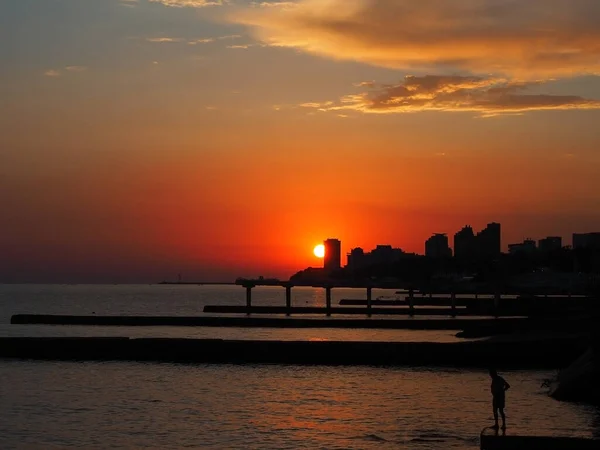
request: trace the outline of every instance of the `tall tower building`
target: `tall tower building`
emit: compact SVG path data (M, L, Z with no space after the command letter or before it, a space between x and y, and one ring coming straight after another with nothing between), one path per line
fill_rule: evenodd
M499 257L501 253L501 225L498 223L493 222L493 223L488 224L486 228L477 234L477 249L480 257L486 259L490 259Z
M337 239L328 239L324 241L325 252L324 257L324 268L326 272L333 272L339 270L341 267L341 241Z
M425 256L432 258L448 258L452 256L452 252L450 248L449 248L447 235L439 233L430 237L425 243Z
M474 259L475 249L475 236L473 230L471 226L465 226L458 232L454 236L454 253L455 257L459 259L468 261Z

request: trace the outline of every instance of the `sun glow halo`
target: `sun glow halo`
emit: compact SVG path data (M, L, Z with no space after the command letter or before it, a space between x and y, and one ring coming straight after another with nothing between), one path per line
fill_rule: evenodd
M319 258L323 258L325 255L325 248L323 244L316 245L313 251L315 256Z

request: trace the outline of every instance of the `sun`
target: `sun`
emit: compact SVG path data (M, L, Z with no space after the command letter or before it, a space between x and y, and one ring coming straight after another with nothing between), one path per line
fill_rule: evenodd
M323 244L316 245L313 251L315 256L319 258L323 258L325 255L325 248Z

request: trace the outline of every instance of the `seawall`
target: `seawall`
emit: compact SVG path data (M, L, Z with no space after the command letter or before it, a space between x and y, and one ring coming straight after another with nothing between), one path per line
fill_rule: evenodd
M96 360L147 361L197 363L274 363L289 364L435 366L486 368L492 366L505 369L514 368L524 369L533 368L558 369L568 365L586 349L587 339L575 337L527 341L440 343L314 341L223 340L144 338L134 339L123 337L119 338L0 338L0 357L41 360L71 360L75 361Z
M108 316L90 315L86 316L60 315L19 314L11 316L11 324L32 325L60 325L115 326L179 326L202 327L254 327L277 328L363 328L384 329L461 330L468 326L478 325L487 326L515 327L526 322L524 318L511 318L495 319L491 318L475 319L467 319L431 318L427 319L411 318L334 318L322 316L316 318L286 317L282 315L278 317L242 316L232 317L208 316Z

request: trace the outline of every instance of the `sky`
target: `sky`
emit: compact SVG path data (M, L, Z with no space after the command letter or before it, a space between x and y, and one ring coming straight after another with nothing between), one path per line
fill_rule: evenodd
M559 234L568 245L574 232L600 231L600 2L593 0L310 0L281 1L215 0L0 0L0 282L151 282L181 277L185 280L232 280L239 276L289 276L302 268L321 265L311 250L326 238L340 238L344 254L358 245L368 250L379 244L388 244L422 254L425 240L433 233L453 234L468 223L478 230L493 221L502 223L502 245Z

